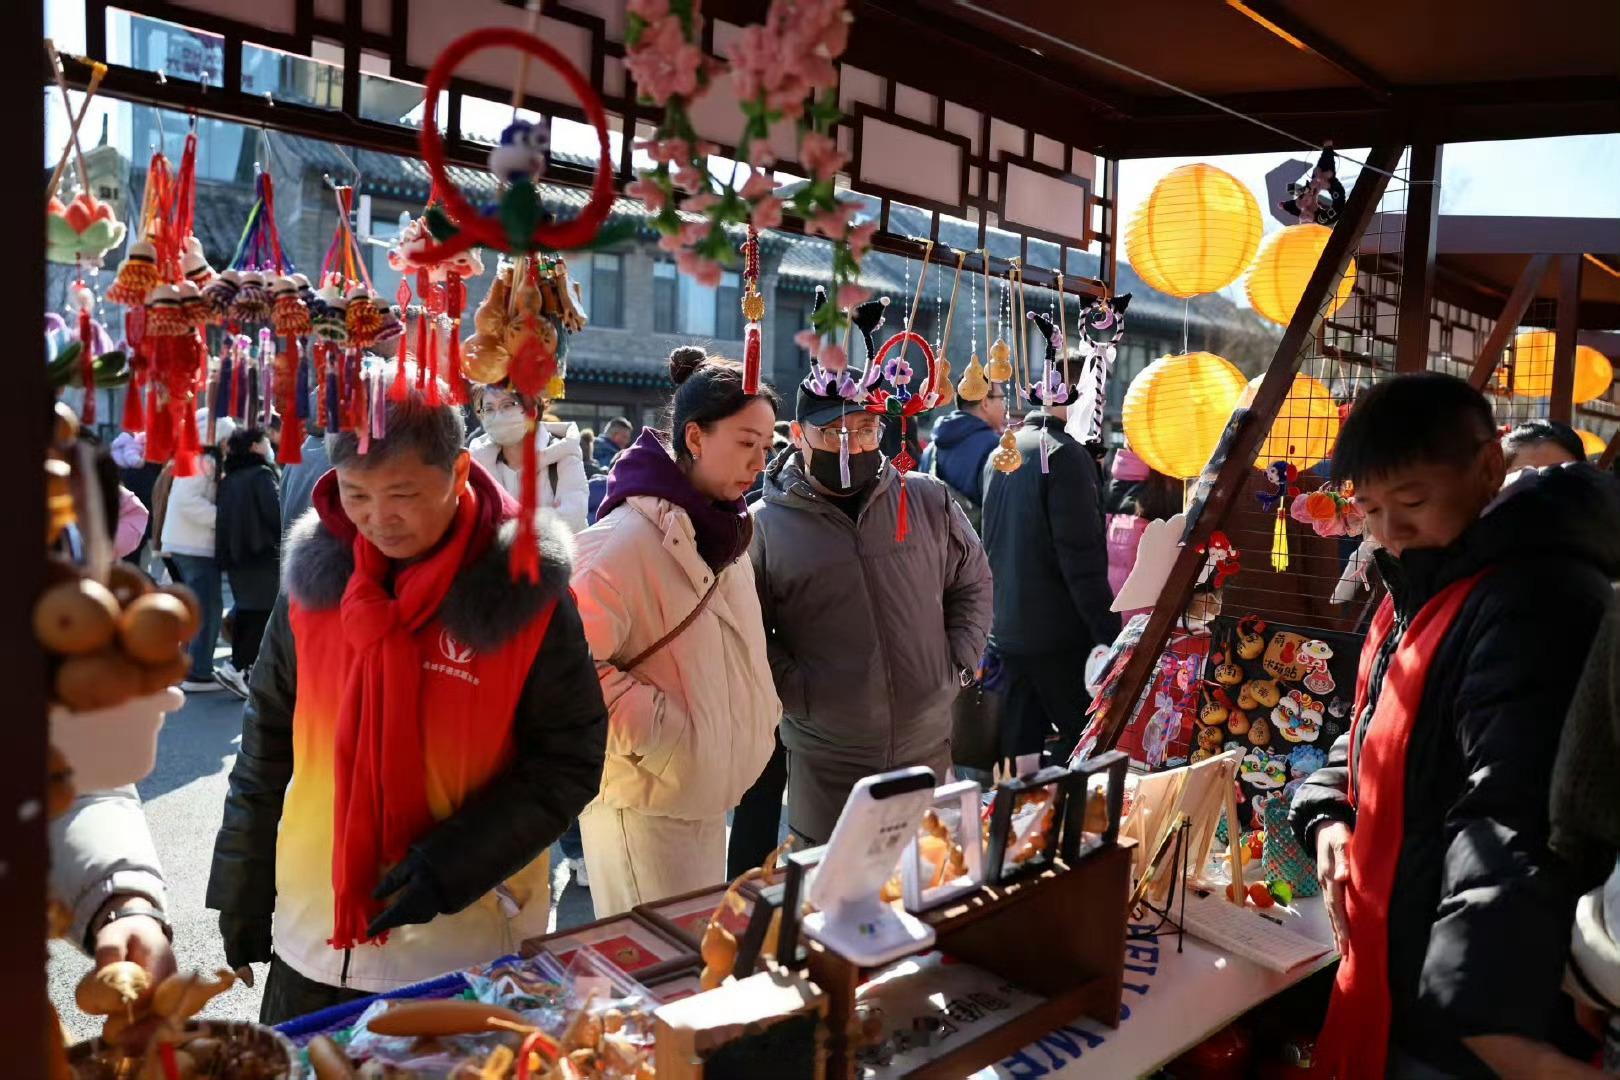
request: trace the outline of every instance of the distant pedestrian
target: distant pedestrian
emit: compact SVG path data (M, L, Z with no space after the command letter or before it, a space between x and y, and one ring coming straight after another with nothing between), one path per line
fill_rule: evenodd
M228 439L217 495L216 560L230 582L235 614L230 659L219 666L215 677L229 689L246 699L248 682L279 587L280 544L282 535L276 471L270 463L269 445L265 433L258 429L239 429Z

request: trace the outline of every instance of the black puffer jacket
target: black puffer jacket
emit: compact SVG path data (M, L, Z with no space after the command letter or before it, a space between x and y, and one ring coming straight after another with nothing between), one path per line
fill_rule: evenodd
M272 609L278 592L281 529L278 482L274 468L259 453L232 454L225 459L216 497L215 556L220 568L228 574L235 603L245 610L267 611Z
M1406 758L1405 829L1388 916L1393 1046L1452 1075L1493 1076L1459 1041L1468 1036L1505 1033L1579 1047L1561 985L1576 892L1570 869L1548 850L1548 786L1565 714L1620 568L1620 483L1582 464L1529 474L1513 486L1450 548L1378 556L1397 609L1395 627L1373 671L1376 681L1410 619L1445 586L1482 570L1490 571L1473 590L1431 661ZM1292 805L1293 826L1312 854L1316 828L1327 821L1355 822L1346 792L1358 781L1348 770L1349 734L1334 743L1326 766L1301 785Z
M1064 421L1037 411L1026 416L1015 438L1023 464L1012 473L1000 473L989 460L985 465L983 539L994 579L994 619L989 643L1000 652L1021 655L1061 652L1081 664L1093 645L1112 643L1120 628L1120 615L1112 611L1113 592L1108 579L1108 557L1098 468L1089 451L1064 431ZM1047 443L1047 471L1041 471L1041 441Z
M535 585L512 582L507 567L516 522L507 521L489 550L459 573L437 615L454 639L475 650L493 650L529 623L551 599L557 600L552 620L522 688L512 724L514 756L507 768L412 846L412 852L426 862L446 913L461 911L532 862L553 843L597 793L602 775L608 716L581 620L570 592L571 542L563 525L543 517L541 581ZM231 964L268 959L270 918L275 909L277 840L286 792L293 774L294 716L299 674L286 594L277 600L267 629L244 715L241 748L232 770L206 894L206 906L220 911ZM303 605L320 610L340 604L354 566L350 546L336 538L311 510L290 531L285 544L284 586ZM355 975L379 951L356 950ZM474 483L495 492L493 481L481 474Z

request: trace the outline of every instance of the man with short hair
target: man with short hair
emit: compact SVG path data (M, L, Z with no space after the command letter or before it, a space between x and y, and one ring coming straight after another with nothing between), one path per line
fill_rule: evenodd
M312 510L294 525L283 546L283 585L256 664L209 883L206 904L218 911L229 966L270 961L260 1019L273 1024L358 996L389 990L508 952L525 938L546 932L549 910L547 849L599 789L608 714L570 589L567 532L549 515L542 518L539 582L514 581L508 569L518 507L462 447L466 429L446 390L437 405L412 386L405 399L387 401L386 434L361 454L353 432L328 436L333 469L316 484Z
M983 550L961 510L938 479L914 472L901 476L881 452L882 417L829 388L820 393L807 382L799 387L792 437L798 453L780 455L767 472L762 499L753 506L755 528L751 547L773 674L785 711L781 736L789 754L788 813L791 829L809 844L825 842L854 784L866 775L903 766L932 765L941 784L949 776L951 707L965 673L976 665L989 627L991 582ZM847 445L847 471L841 461L840 445Z
M1578 888L1570 866L1549 848L1549 786L1565 716L1620 568L1620 484L1584 463L1526 472L1503 489L1505 466L1491 405L1480 392L1451 376L1427 373L1394 377L1366 392L1344 423L1334 452L1333 477L1351 482L1388 591L1365 644L1351 729L1332 745L1326 767L1309 776L1293 797L1292 822L1307 850L1313 850L1336 937L1344 954L1317 1057L1318 1068L1341 1077L1591 1076L1562 1053L1588 1053L1561 988Z
M1007 384L991 384L984 397L976 401L970 401L958 395L956 409L936 422L933 431L933 440L923 454L921 469L942 479L959 498L965 512L976 530L980 529L985 488L984 471L986 462L997 445L1007 418Z
M604 469L610 468L615 457L630 445L635 434L632 424L626 417L618 416L609 421L596 439L593 448L593 453L598 464Z

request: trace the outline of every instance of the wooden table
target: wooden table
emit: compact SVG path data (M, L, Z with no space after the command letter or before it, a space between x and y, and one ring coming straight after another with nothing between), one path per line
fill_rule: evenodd
M1124 1001L1129 1013L1116 1030L1082 1019L1066 1025L990 1069L981 1070L974 1078L1022 1080L1047 1077L1124 1079L1151 1073L1258 1005L1335 962L1335 952L1283 974L1228 954L1187 933L1183 952L1177 955L1175 935L1166 933L1153 940L1132 941L1127 944ZM1324 942L1332 941L1326 913L1320 896L1299 901L1295 906L1300 916L1293 928Z

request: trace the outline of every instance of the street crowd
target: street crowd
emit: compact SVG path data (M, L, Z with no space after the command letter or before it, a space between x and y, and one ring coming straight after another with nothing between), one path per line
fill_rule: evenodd
M199 418L212 441L200 474L181 478L147 462L138 437L119 436L119 552L192 587L206 612L185 689L243 695L242 731L207 889L231 967L269 963L261 1018L269 1024L489 959L546 930L555 841L601 917L720 882L767 857L785 824L804 846L825 842L854 783L871 773L914 764L989 782L992 762L1020 771L1070 758L1086 717L1085 657L1121 632L1113 605L1147 521L1180 512L1181 488L1122 447L1106 457L1069 435L1062 405L1033 410L1011 426L1019 467L999 470L990 460L1009 422L1004 386L938 420L916 470L905 430L806 381L785 402L768 385L747 393L742 364L687 346L671 354L668 422L639 432L617 419L593 437L510 389L483 389L468 411L415 390L387 404L385 435L362 450L354 433L309 434L299 465L275 466L278 432ZM1364 509L1390 603L1368 639L1355 724L1295 797L1293 823L1318 865L1346 964L1328 1027L1384 1048L1390 1076L1582 1075L1620 995L1620 790L1620 619L1610 582L1620 576L1620 494L1561 426L1540 422L1501 438L1486 399L1457 379L1398 376L1366 392L1343 427L1332 465ZM57 825L56 891L75 900L75 938L96 954L166 964L163 880L132 793L95 793ZM509 573L527 441L538 455L540 573L531 581ZM952 729L958 698L991 666L1001 709L989 745L969 755ZM214 663L223 622L231 659Z

